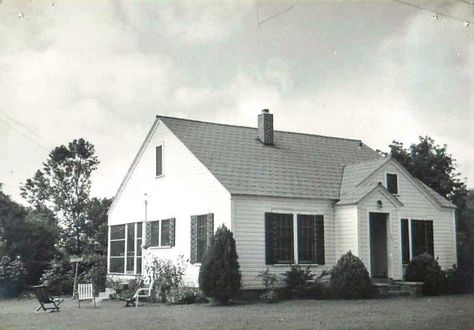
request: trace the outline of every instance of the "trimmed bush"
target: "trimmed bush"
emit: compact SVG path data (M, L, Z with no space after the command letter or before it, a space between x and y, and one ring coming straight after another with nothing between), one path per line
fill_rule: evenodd
M284 280L287 288L289 297L304 298L309 297L312 286L312 282L315 275L311 273L310 267L309 266L304 269L303 270L300 266L292 265L289 271L285 272L285 276Z
M407 267L405 277L407 281L418 281L423 282L423 294L429 296L442 294L446 292L447 286L446 275L441 269L438 263L430 253L424 253L412 259Z
M172 288L168 294L166 298L166 303L169 304L173 305L192 304L197 301L197 289L188 287L184 287L180 286L181 287Z
M333 268L330 281L333 294L336 298L349 299L365 299L374 297L376 291L370 279L369 274L363 262L349 251L338 260L337 264Z
M3 256L0 260L0 298L10 298L15 297L19 295L22 289L22 280L25 270L22 262L19 258L15 259L12 259L8 256Z
M215 299L223 304L227 303L230 299L236 295L241 286L241 275L235 243L232 232L224 225L217 229L215 236L211 238L210 245L200 267L199 278L199 286L205 295Z

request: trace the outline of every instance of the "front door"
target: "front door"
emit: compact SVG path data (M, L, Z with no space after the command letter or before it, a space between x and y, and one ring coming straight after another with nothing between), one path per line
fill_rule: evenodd
M370 253L371 275L372 278L388 278L388 269L387 246L387 222L388 214L384 213L369 213L370 231Z

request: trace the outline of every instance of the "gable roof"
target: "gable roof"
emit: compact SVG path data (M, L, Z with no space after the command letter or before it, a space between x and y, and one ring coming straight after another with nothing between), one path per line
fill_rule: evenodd
M391 201L394 205L399 207L404 205L399 199L388 191L383 184L379 182L379 183L374 186L361 186L357 187L344 195L335 205L351 205L356 204L376 190L381 193Z
M161 116L157 116L195 156L200 162L204 164L223 186L232 194L239 194L298 198L339 199L344 164L384 158L359 140L346 139L307 134L278 131L274 132L274 146L266 146L257 140L257 128L228 125Z

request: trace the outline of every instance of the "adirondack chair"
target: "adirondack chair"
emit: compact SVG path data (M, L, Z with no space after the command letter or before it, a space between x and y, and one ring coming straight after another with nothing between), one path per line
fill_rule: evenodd
M94 294L93 285L92 283L89 283L85 284L78 284L78 308L80 308L80 304L81 300L92 300L90 301L94 303L94 308L96 308L96 302Z
M44 285L36 285L38 286L33 286L31 287L34 291L36 297L40 305L36 310L37 313L41 308L44 311L50 310L50 312L59 312L60 310L60 305L63 301L65 299L59 298L53 298L50 296L46 286Z
M147 298L151 297L151 295L155 280L153 279L147 284L143 284L143 281L141 281L134 293L131 297L126 299L122 298L119 299L122 300L126 302L125 307L133 306L138 307L139 305L139 299L142 298Z

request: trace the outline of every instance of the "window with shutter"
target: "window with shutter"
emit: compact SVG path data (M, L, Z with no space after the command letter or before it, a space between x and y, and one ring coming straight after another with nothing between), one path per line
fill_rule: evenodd
M195 216L191 216L191 263L201 263L206 252L211 238L213 234L214 226L214 216L211 212L210 214Z
M393 194L398 194L398 181L397 174L393 174L387 173L386 176L386 181L387 185L386 186L388 191Z
M159 232L160 234L160 227L159 229L160 223L159 221L152 221L147 223L150 225L150 237L149 246L154 247L159 246L160 244L160 237Z
M163 175L163 156L162 152L163 150L162 146L157 146L156 149L156 174L155 174L157 177Z
M170 220L168 219L166 220L162 220L161 223L161 246L170 246Z
M411 231L412 239L413 255L414 257L426 252L427 252L434 256L433 221L429 220L411 220Z

